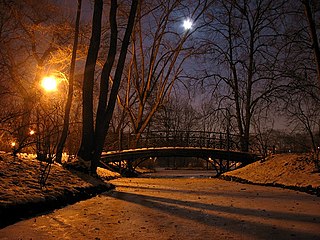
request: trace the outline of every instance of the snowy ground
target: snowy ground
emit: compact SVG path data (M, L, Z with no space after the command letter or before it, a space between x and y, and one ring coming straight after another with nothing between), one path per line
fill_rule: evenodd
M228 239L241 240L265 240L269 239L286 240L315 240L320 239L319 227L320 223L320 202L317 196L285 189L244 184L217 179L193 178L177 178L173 179L165 178L122 178L110 181L116 185L116 189L41 216L16 223L0 230L0 240L7 240L19 239L24 240L41 240L70 239L85 240L154 240L224 240Z
M277 155L271 156L262 161L258 161L247 166L224 174L222 175L237 180L243 180L254 183L265 185L273 185L283 187L310 192L312 192L320 196L320 172L315 168L315 164L311 160L310 154L279 154Z
M41 239L41 234L48 239L52 238L69 239L58 234L64 234L72 239L73 224L81 214L90 215L94 220L96 227L91 226L89 222L83 221L92 230L80 225L74 226L80 229L85 228L82 233L88 234L77 239L136 239L137 234L149 232L143 236L159 237L158 233L163 232L165 237L160 239L180 239L180 235L187 239L236 239L237 234L241 233L244 237L239 239L264 239L280 236L283 231L287 236L279 239L300 239L301 235L308 239L320 239L315 230L319 224L320 214L318 197L288 190L240 184L214 179L154 179L142 178L140 179L120 179L111 181L117 186L116 191L75 205L75 210L72 206L56 211L58 216L47 215L15 224L0 231L0 239ZM8 217L7 209L11 210L22 205L31 206L39 206L44 202L61 198L66 193L69 197L87 189L95 189L103 183L95 179L68 171L56 164L52 168L46 188L40 190L38 181L39 173L39 161L27 159L15 159L7 155L1 155L0 162L0 221ZM314 166L305 155L276 155L264 161L257 162L240 169L224 174L226 175L262 184L277 183L290 186L320 188L320 174L316 172ZM248 231L248 226L256 228L258 238L253 237L249 234L242 233L242 230ZM218 238L207 237L210 231L215 231L219 234L223 233L224 237ZM115 177L114 173L100 170L100 174L107 178ZM209 226L217 224L211 217L220 220L217 228L205 230ZM236 232L230 234L228 227L220 224L232 224ZM114 235L109 238L103 238L110 229L119 235ZM234 221L232 212L236 203L235 210L241 213ZM131 227L131 232L121 234L118 232ZM142 207L146 204L152 206L156 206L154 210ZM92 207L83 207L87 203L94 202ZM69 217L65 216L69 207L71 212ZM195 237L186 238L188 234L193 234ZM222 195L227 197L216 202ZM100 205L94 212L93 209L95 205ZM194 224L194 228L190 228L189 224ZM197 229L202 229L200 233L196 233ZM184 230L187 234L178 234ZM107 205L102 205L101 198ZM271 234L264 234L267 229ZM186 219L179 223L181 217ZM68 230L63 228L69 226ZM38 231L29 230L33 228ZM102 213L102 209L107 212ZM196 214L187 216L191 213ZM95 234L99 237L94 238Z
M81 173L67 170L57 164L52 164L49 176L46 182L45 187L41 188L39 183L40 173L40 165L39 161L26 158L14 158L9 154L0 154L0 227L11 221L15 221L19 215L28 215L48 209L52 209L61 205L83 199L112 188L110 184ZM116 174L99 170L100 174L104 177L109 177L116 176Z

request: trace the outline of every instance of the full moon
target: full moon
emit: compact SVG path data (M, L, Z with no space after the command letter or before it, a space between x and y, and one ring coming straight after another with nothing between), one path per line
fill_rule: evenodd
M190 19L186 19L185 21L184 19L183 26L185 30L190 30L191 29L193 24L191 20Z

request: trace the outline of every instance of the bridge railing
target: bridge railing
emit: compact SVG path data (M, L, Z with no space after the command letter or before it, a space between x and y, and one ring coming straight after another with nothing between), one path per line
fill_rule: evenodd
M209 148L229 150L236 151L240 150L240 138L238 135L216 132L192 131L148 131L150 132L143 133L137 143L134 142L134 136L129 135L122 138L121 143L121 150L123 150L133 148L144 148L167 147L186 147ZM107 149L110 150L120 150L120 149L115 146L116 149Z

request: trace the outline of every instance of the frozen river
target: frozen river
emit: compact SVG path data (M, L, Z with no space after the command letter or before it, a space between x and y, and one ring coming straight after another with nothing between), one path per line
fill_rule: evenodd
M179 177L171 178L124 178L111 181L116 185L116 189L87 200L59 209L47 214L19 222L0 230L0 239L45 240L56 239L129 240L171 240L234 239L238 240L265 239L305 239L320 239L320 204L319 197L284 189L243 184L211 178L193 178L194 173L186 172L187 176L192 178ZM170 174L176 173L170 170Z

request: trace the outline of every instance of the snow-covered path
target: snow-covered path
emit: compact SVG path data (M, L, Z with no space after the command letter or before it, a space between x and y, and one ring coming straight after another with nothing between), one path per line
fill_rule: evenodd
M215 179L191 179L145 178L127 179L123 178L111 181L118 187L114 191L100 195L91 199L74 204L39 217L19 222L0 230L0 239L133 239L137 240L152 239L279 239L320 239L320 202L318 197L295 191L259 186L247 185Z

